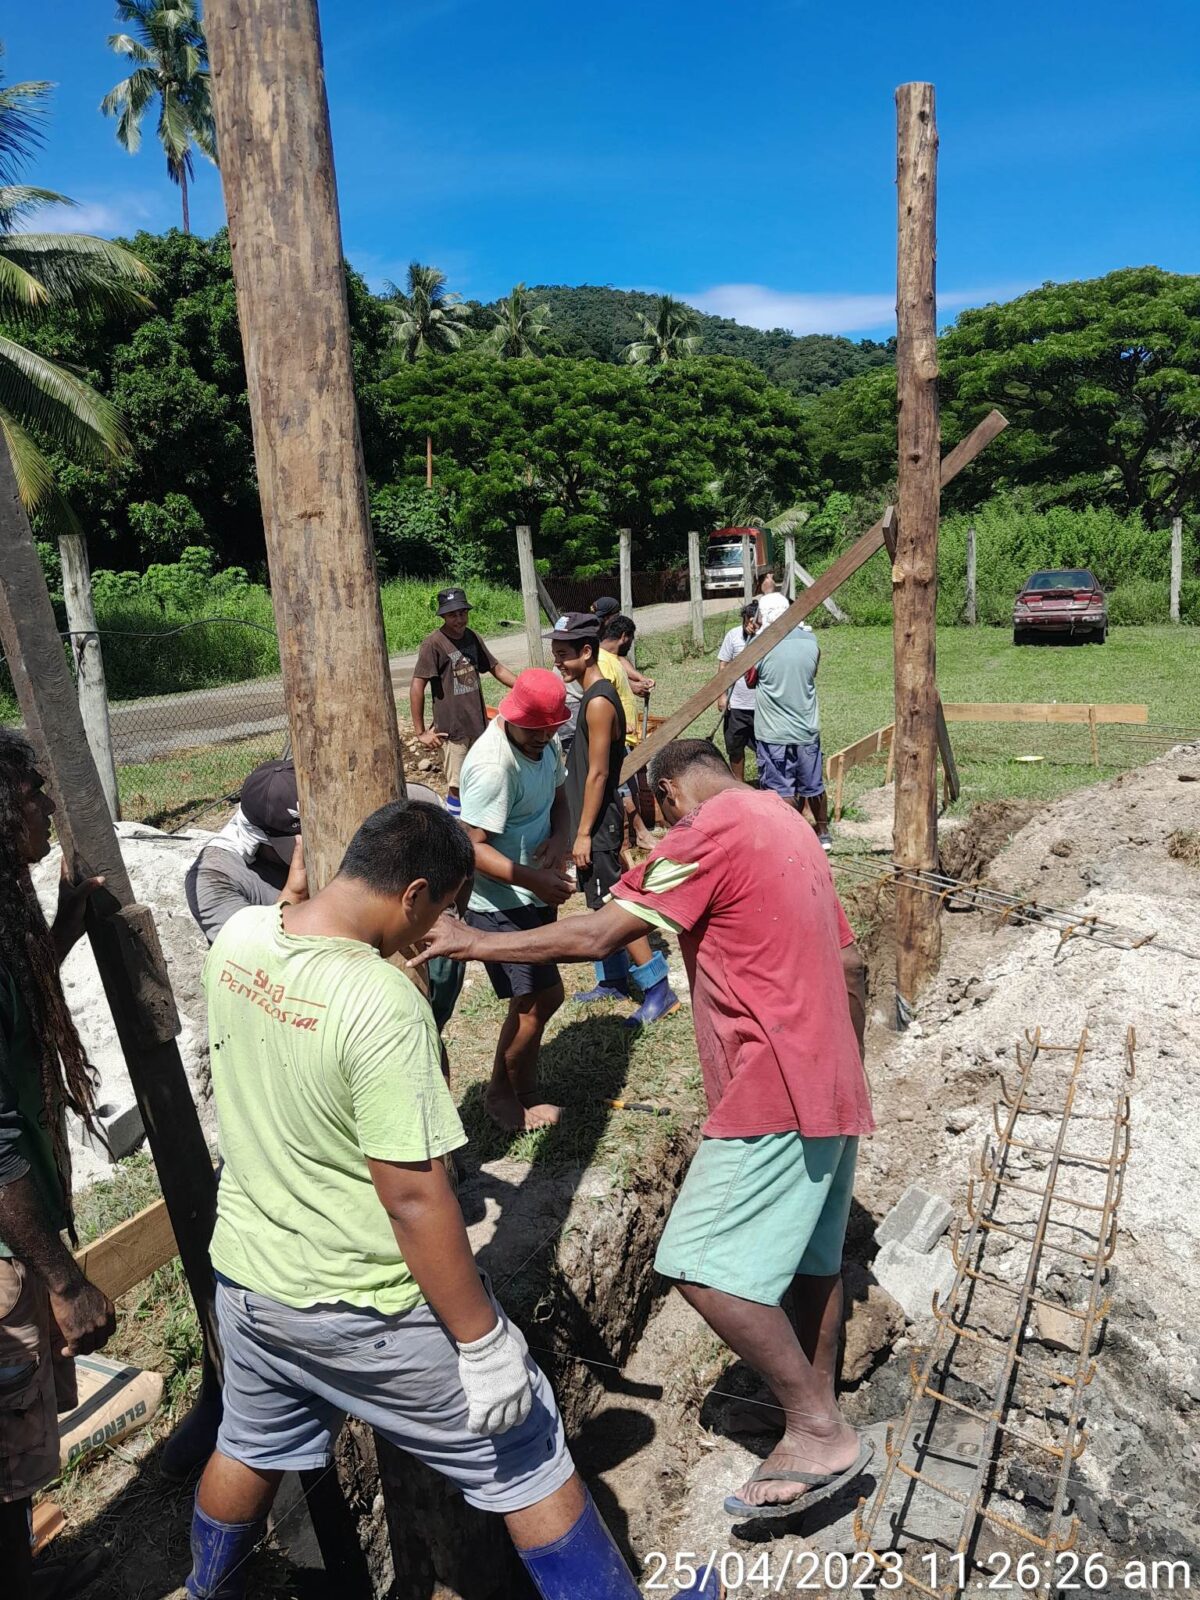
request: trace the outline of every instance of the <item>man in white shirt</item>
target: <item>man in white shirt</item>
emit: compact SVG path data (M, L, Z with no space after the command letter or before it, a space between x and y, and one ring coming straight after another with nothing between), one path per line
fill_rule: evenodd
M756 690L748 685L743 676L728 693L720 695L717 703L718 709L724 716L723 735L731 771L738 780L744 782L745 750L754 743L754 717L756 702ZM718 651L718 663L723 665L735 659L761 626L758 601L751 601L742 607L740 624L727 631Z

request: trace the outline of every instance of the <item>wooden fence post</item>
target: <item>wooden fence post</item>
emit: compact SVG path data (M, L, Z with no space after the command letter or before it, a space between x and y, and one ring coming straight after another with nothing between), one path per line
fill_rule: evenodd
M631 529L622 527L619 531L619 582L621 613L632 619L634 615L632 589L632 546ZM630 663L636 666L636 641L628 652Z
M741 537L741 556L743 587L743 601L746 605L754 598L755 576L755 565L750 536L744 532Z
M533 553L531 531L527 525L518 525L516 532L525 626L530 666L544 667L544 657L539 617L539 595L536 569Z
M694 645L702 650L705 643L703 599L703 575L701 563L700 536L698 531L693 530L688 533L689 591L692 637Z
M904 871L932 871L937 866L936 593L939 502L939 430L935 294L937 137L933 85L910 82L896 91L898 219L897 288L898 512L893 570L895 713L895 860L902 873L896 892L896 977L898 1021L908 1021L920 990L936 967L941 942L937 899L903 880Z
M97 631L86 547L81 533L63 533L59 540L64 599L76 677L76 689L84 728L111 817L115 821L120 819L120 804L102 652Z
M967 530L966 555L966 581L965 620L968 625L976 625L977 618L976 571L976 529L972 523Z
M1180 609L1182 566L1182 518L1178 516L1172 519L1171 529L1170 580L1170 620L1174 623L1180 622Z
M790 603L796 599L796 542L794 533L787 533L784 540L784 590L785 596Z

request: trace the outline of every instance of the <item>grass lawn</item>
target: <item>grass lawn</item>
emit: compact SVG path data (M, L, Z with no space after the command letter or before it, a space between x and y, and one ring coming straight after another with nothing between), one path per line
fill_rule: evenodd
M1200 736L1200 629L1161 625L1115 628L1104 646L1043 645L1015 648L1008 628L943 628L938 633L938 683L944 701L1146 703L1150 728L1102 727L1099 733L1101 768L1093 768L1088 727L953 723L950 729L963 789L953 810L962 811L981 801L1006 797L1046 800L1152 758L1193 730ZM892 635L889 627L833 627L820 629L822 659L819 681L823 748L829 754L893 720ZM651 710L658 716L672 711L712 675L716 646L733 615L706 624L707 657L694 655L689 634L649 637L638 648L639 665L658 679ZM846 772L846 799L883 782L883 759ZM693 726L692 735L710 735L719 718L713 709ZM1042 755L1036 765L1016 762L1017 755Z

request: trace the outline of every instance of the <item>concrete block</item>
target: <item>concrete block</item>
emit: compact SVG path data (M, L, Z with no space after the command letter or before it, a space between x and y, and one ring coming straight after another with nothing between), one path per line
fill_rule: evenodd
M948 1249L940 1246L925 1254L895 1240L889 1240L882 1245L871 1266L878 1284L900 1307L909 1321L920 1322L931 1318L933 1297L936 1293L940 1303L947 1296L954 1282L956 1271Z
M875 1239L881 1246L889 1242L902 1243L921 1253L930 1252L946 1230L953 1214L953 1208L942 1196L930 1193L919 1186L911 1185L883 1219L875 1231Z
M104 1140L95 1137L81 1121L71 1118L71 1130L77 1143L105 1160L120 1160L132 1153L145 1136L145 1129L140 1110L133 1099L126 1103L106 1102L96 1107L93 1120L104 1136Z

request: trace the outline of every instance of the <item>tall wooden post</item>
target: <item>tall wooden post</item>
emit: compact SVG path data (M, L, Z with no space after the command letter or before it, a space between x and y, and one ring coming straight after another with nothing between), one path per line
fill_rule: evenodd
M120 820L120 802L112 740L104 666L96 623L86 547L81 533L65 533L59 539L64 599L76 676L76 690L85 732L112 820Z
M795 602L796 594L796 542L794 533L785 534L784 546L785 551L784 560L784 593L789 603Z
M378 806L404 794L402 760L375 564L354 390L344 267L316 0L219 0L205 14L213 73L212 88L267 549L308 870L316 887L328 882L358 824Z
M755 566L750 536L744 532L741 536L741 558L743 589L743 601L746 605L754 598Z
M977 618L976 570L976 527L972 524L967 528L966 547L966 577L965 620L968 625L976 626Z
M433 443L431 434L427 434L426 443L426 485L427 489L431 489L433 485Z
M689 592L691 628L693 643L699 650L704 648L703 576L701 562L700 533L693 530L688 533Z
M897 89L898 266L897 271L898 519L893 576L895 713L895 860L900 869L933 870L937 865L936 588L940 463L935 294L937 141L933 85L912 82ZM896 978L898 1015L905 1022L920 990L935 968L941 946L937 898L900 881L896 897Z
M632 537L630 528L619 528L619 595L622 615L633 618L632 577ZM629 656L630 662L636 665L636 643L630 647Z
M516 530L520 578L522 594L525 628L530 666L544 667L544 657L539 616L539 586L533 552L531 530L527 525L519 525Z
M1182 564L1182 518L1178 516L1172 519L1171 529L1170 578L1170 621L1177 624L1180 620L1180 607Z

